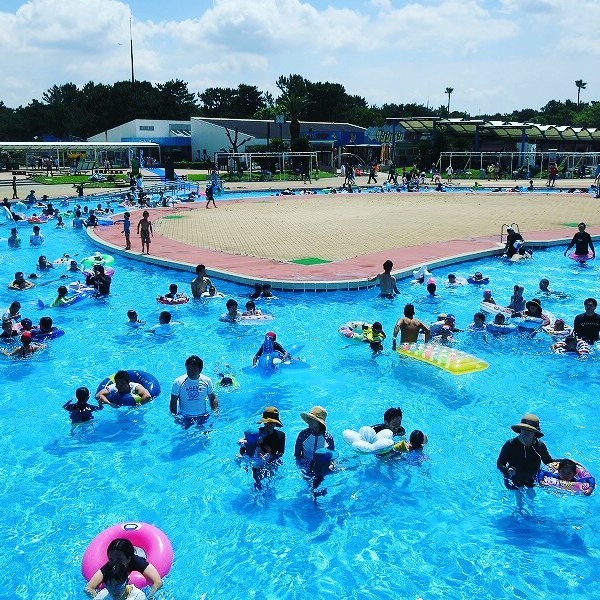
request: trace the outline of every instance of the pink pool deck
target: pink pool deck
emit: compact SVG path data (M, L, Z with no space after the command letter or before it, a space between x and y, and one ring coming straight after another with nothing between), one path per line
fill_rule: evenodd
M383 262L389 259L394 263L393 274L399 278L411 277L414 270L425 264L431 269L482 257L500 254L503 247L498 236L470 237L401 248L389 249L344 260L314 265L304 265L283 261L247 256L201 248L154 233L150 255L142 254L137 250L123 250L124 237L118 225L89 228L88 234L95 244L109 252L143 262L193 272L197 264L206 264L208 274L224 280L249 285L258 281L269 284L276 290L326 291L363 289L375 286L368 279L381 272ZM572 227L561 227L545 231L521 231L529 247L544 247L568 243L577 230ZM150 209L153 222L165 216L177 214L178 207ZM600 239L600 226L586 229L595 239ZM141 217L141 211L131 211L131 221L134 225ZM139 247L139 236L135 235L132 224L132 240Z

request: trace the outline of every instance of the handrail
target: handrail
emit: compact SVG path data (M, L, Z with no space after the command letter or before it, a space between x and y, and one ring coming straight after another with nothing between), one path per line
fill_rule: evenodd
M510 224L503 223L501 227L500 238L500 242L502 243L504 242L503 237L504 237L505 229L511 228L516 229L517 232L520 233L519 224L514 222L509 225Z

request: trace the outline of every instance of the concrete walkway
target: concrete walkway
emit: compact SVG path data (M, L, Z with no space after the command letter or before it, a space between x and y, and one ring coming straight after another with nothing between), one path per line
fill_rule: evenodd
M152 209L151 213L154 229L150 256L141 256L139 236L132 235L133 251L124 251L121 227L99 227L90 233L97 243L111 252L125 255L147 262L189 270L201 263L207 266L209 273L224 279L249 284L258 281L268 281L276 289L317 290L356 289L371 286L366 279L381 271L381 264L388 259L394 261L394 273L406 277L420 264L441 265L485 255L497 254L501 249L499 232L503 223L518 223L527 241L548 245L554 241L570 239L576 230L572 225L581 220L591 224L600 223L600 203L590 194L440 193L387 193L344 195L306 195L217 202L219 208L206 210L203 204L183 204L171 209ZM320 264L298 264L290 261L310 257L331 261ZM590 226L587 230L593 235L600 235L600 226ZM140 211L132 213L132 223L136 224L141 216Z

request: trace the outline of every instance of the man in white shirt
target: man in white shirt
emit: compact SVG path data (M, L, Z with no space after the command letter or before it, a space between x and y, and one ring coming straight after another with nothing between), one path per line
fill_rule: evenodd
M173 415L181 418L184 425L190 425L196 423L204 423L209 417L208 407L206 402L207 398L216 417L218 413L218 400L214 392L213 384L210 378L201 374L203 367L203 360L195 354L186 359L185 365L186 369L186 374L179 377L173 382L171 393L170 410Z

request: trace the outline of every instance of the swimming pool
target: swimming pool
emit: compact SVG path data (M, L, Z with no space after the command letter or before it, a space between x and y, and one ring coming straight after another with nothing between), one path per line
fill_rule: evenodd
M104 302L84 302L64 310L38 311L35 301L55 295L55 275L44 275L34 290L18 293L2 290L3 308L16 298L23 303L22 314L35 320L48 313L67 333L29 361L0 360L2 379L0 451L3 455L0 528L2 551L1 589L14 591L17 598L84 598L80 564L84 550L95 535L118 521L138 520L153 523L167 533L175 550L175 563L158 598L457 598L596 597L600 592L597 575L600 538L596 493L590 498L560 496L539 490L525 512L515 513L515 500L504 487L494 464L503 442L513 436L510 427L527 411L538 413L550 453L580 459L594 475L600 475L600 434L596 425L598 354L581 361L551 354L546 335L493 337L459 334L459 347L491 363L483 373L458 377L389 352L392 328L406 302L415 301L418 317L429 323L440 311L453 311L461 328L471 322L483 290L472 286L449 289L439 285L440 299L428 300L423 287L400 282L401 295L392 301L377 299L375 291L294 294L281 292L267 307L277 317L269 326L284 346L304 341L303 356L313 367L264 380L243 373L267 329L218 322L226 301L196 301L172 309L176 319L185 323L174 337L160 338L125 326L127 308L134 308L150 326L163 308L154 298L174 281L187 291L190 274L117 258L111 296ZM544 301L544 308L571 321L588 295L598 294L598 270L594 262L583 268L563 258L559 250L548 250L519 265L489 258L434 271L440 285L450 271L465 276L478 269L488 276L496 301L506 304L514 282L524 285L526 298L534 297L540 277L549 277L552 288L567 291L572 298ZM97 415L95 428L71 437L68 415L61 407L80 384L94 390L104 376L120 368L141 368L156 375L164 389L159 399L134 411L106 409ZM221 414L205 431L180 429L169 416L168 401L172 380L184 372L184 359L195 352L205 359L205 374L228 362L241 383L239 391L219 394ZM342 442L341 430L379 422L388 406L402 406L406 430L421 429L429 436L428 460L420 467L355 454ZM299 414L315 405L325 406L343 469L327 478L328 495L314 501L293 460L293 443L304 424ZM254 492L251 477L235 460L238 440L271 403L279 407L287 438L285 463L265 491ZM1 240L0 280L8 282L17 269L33 273L39 253L53 259L67 252L81 259L96 250L83 233L42 224L47 240L44 248L9 251ZM388 335L385 354L374 358L366 345L348 344L337 332L338 325L353 319L381 320ZM241 302L249 289L218 281L221 290Z

